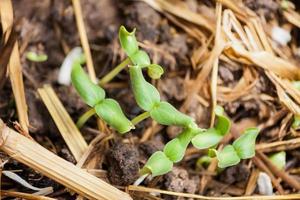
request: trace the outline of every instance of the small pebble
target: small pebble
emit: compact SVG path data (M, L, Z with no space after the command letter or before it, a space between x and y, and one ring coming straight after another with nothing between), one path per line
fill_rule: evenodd
M264 172L260 172L257 180L258 188L260 194L263 195L273 195L273 189L270 177L265 173Z
M272 39L281 45L286 46L289 41L290 43L291 37L291 36L290 32L280 27L276 26L272 28Z

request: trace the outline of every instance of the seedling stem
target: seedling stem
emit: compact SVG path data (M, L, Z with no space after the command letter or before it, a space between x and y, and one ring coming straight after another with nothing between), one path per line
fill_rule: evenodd
M147 110L146 112L144 112L137 116L135 118L131 120L132 124L135 125L147 118L150 117L150 114Z
M99 85L102 86L109 82L121 71L126 68L127 65L131 64L131 59L130 61L129 57L124 60L117 66L111 71L107 74L99 81Z
M96 114L96 112L94 108L91 108L87 111L82 115L81 115L76 124L76 125L78 128L79 129L85 124L87 120L95 114Z

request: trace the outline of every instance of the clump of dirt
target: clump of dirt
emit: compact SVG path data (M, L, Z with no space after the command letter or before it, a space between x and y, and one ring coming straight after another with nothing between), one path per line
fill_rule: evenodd
M155 152L163 149L164 145L160 140L151 140L140 144L139 147L139 148L146 156L150 156Z
M199 183L199 179L197 178L190 179L188 174L187 170L184 169L179 167L174 167L173 170L164 176L165 180L164 185L165 186L167 190L177 192L185 192L194 194L197 190ZM166 197L166 199L174 199L174 197ZM178 198L181 199L185 199L183 198ZM177 196L176 199L178 199Z
M108 177L111 182L112 183L116 185L127 185L131 184L138 178L139 166L139 154L137 150L134 146L127 144L121 143L117 143L107 152L106 157L108 165Z
M251 0L245 0L244 2L246 6L247 6L253 10L259 15L265 16L267 19L271 19L274 18L274 13L276 13L278 11L279 7L277 2L272 0L263 0L259 1Z
M220 178L221 181L228 184L232 184L238 182L243 182L248 180L250 174L250 170L245 165L241 163L241 164L227 168L221 173Z

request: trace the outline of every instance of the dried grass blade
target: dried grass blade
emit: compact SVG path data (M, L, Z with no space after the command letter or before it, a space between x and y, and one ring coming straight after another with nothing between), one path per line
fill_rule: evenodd
M249 60L256 65L272 72L284 78L293 79L299 79L300 77L300 72L299 68L291 63L276 56L272 55L273 54L266 51L252 52L250 52L244 49L240 44L234 43L231 46L235 53L240 56L244 57Z
M221 4L235 12L240 19L245 22L250 18L248 17L254 17L255 15L255 13L253 11L242 5L240 5L236 2L229 0L218 0L216 1L221 3Z
M9 63L9 75L11 82L13 93L15 98L16 104L19 120L19 122L25 134L30 138L30 136L28 132L29 121L27 111L27 106L25 96L23 79L22 74L22 70L18 46L18 42L16 42L13 47L10 58ZM1 21L3 32L5 32L10 33L13 26L13 9L11 0L2 0L4 1L0 1L0 11ZM7 41L9 36L10 35L6 35L5 41Z
M215 29L214 22L212 22L207 19L203 16L199 14L191 12L191 11L181 6L179 6L175 4L165 0L141 0L143 1L152 7L156 10L160 12L166 11L178 17L190 22L206 28L207 29L212 32L214 32Z
M59 157L35 142L19 134L5 125L0 118L0 136L2 144L1 143L0 149L16 160L26 165L52 179L83 196L90 199L125 200L131 200L130 196L98 178L90 174L84 170L77 167L73 164Z
M246 187L245 194L245 195L249 195L253 194L254 191L257 184L256 184L259 173L259 170L255 169L253 169L250 176Z
M7 34L4 39L6 41L10 34L11 29L13 24L13 9L12 5L11 0L3 0L1 1L0 2L0 17L2 29L3 33L7 33Z
M280 195L268 196L251 196L231 197L211 197L193 194L186 193L182 193L169 191L152 188L144 187L140 186L136 186L130 185L128 188L129 191L147 192L149 193L154 192L152 193L157 193L169 195L173 196L190 198L206 200L213 200L211 199L218 200L247 200L251 199L268 200L283 200L300 199L299 194Z
M88 146L82 135L78 129L65 109L63 105L50 85L46 85L42 88L38 89L38 92L47 108L51 115L61 134L69 148L72 153L77 161L79 161L81 157L86 150Z
M78 29L81 42L84 52L86 59L87 64L87 68L89 75L93 82L97 83L96 76L94 66L91 54L91 52L87 36L86 30L84 24L81 6L80 4L80 0L72 0L72 5L73 3L74 10L77 26Z
M263 171L268 174L268 175L271 179L272 183L275 187L279 193L280 194L284 194L284 191L281 185L280 184L280 183L275 177L273 174L265 164L266 163L262 162L260 158L256 156L252 158L253 161L255 165Z
M21 63L20 60L20 56L18 47L18 43L17 41L14 45L10 59L9 66L9 74L11 82L12 88L14 94L19 120L21 127L28 138L31 138L29 134L28 127L29 126L28 109L25 96L24 84L23 80Z
M299 13L295 12L297 11L291 10L287 10L289 11L284 11L283 14L287 21L296 26L299 28L300 28L300 17Z
M25 199L32 200L56 200L53 198L32 194L25 193L21 192L9 191L5 190L1 190L1 195L4 196L9 197L13 197Z
M12 53L13 48L16 41L16 35L14 31L10 34L6 43L1 47L0 52L0 89L3 87L5 82L7 78L8 63L9 63L11 53ZM7 32L2 36L5 37L9 33Z
M211 97L212 103L211 120L210 127L213 127L214 125L215 117L215 113L214 111L217 105L217 89L218 71L219 59L218 57L213 61L211 80ZM222 31L221 27L222 15L222 5L219 3L217 3L216 7L217 21L217 25L215 39L215 46L220 44L217 43L222 43Z
M288 140L280 141L269 143L265 143L257 144L256 146L256 150L262 152L271 152L282 151L295 149L299 147L300 147L300 138L297 138Z

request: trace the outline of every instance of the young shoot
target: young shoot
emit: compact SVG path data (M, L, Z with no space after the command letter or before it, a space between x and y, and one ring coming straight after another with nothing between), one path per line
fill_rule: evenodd
M76 47L71 50L70 51L65 58L61 66L58 74L58 78L57 80L59 84L66 85L70 85L71 83L71 74L74 61L75 62L79 62L80 64L84 64L86 60L81 47Z
M205 155L201 157L197 160L196 165L197 170L199 168L207 167L211 162L212 158L209 156Z
M72 69L71 77L72 83L80 96L86 104L93 108L96 114L101 118L108 124L122 134L127 132L134 128L134 126L131 121L127 119L122 110L119 104L114 99L105 98L105 91L98 85L92 82L88 76L84 71L81 66L79 62L74 62ZM90 117L94 113L90 111L90 114L86 118Z
M135 28L132 32L128 32L124 26L121 26L119 30L119 40L122 48L128 56L128 57L110 72L102 78L99 82L100 85L103 85L107 83L115 77L115 76L129 65L131 64L135 65L139 65L141 67L146 67L149 76L154 79L159 79L163 73L164 71L162 67L157 64L152 64L150 63L150 59L148 55L145 51L139 49L138 43L136 39L135 34L136 29Z
M279 169L281 170L285 168L286 162L286 153L285 151L281 151L276 153L275 153L269 156L269 158L274 165Z
M218 167L223 168L224 168L235 165L239 163L241 159L247 159L252 158L255 154L255 141L257 136L259 132L258 128L249 128L245 130L245 131L239 138L234 141L232 145L226 145L221 151L213 150L212 150L215 154L218 160Z
M35 52L30 51L30 52L27 53L26 56L27 59L33 62L45 62L48 58L49 57L45 54L38 54Z
M141 170L142 175L151 173L154 176L162 175L172 170L173 163L179 162L183 157L186 149L191 140L195 147L200 149L209 148L219 143L224 136L229 132L230 126L230 121L224 114L223 108L219 106L216 107L215 112L217 119L215 127L205 130L201 129L195 124L194 119L180 112L168 102L160 101L160 94L154 86L145 80L142 72L143 68L148 68L148 75L152 78L159 78L163 72L162 68L158 65L150 64L150 59L146 52L139 50L138 44L135 35L135 28L132 32L128 32L122 25L119 32L119 36L121 45L127 55L131 60L133 64L129 69L131 84L135 99L139 107L151 115L149 116L160 124L169 126L174 125L182 127L183 131L175 138L167 143L163 151L159 151L153 154ZM217 157L219 160L220 166L228 166L239 163L240 159L245 159L250 156L247 154L246 149L242 149L239 144L246 140L250 141L248 134L244 134L248 137L245 138L241 136L232 146L225 147L223 152L216 152ZM222 164L223 157L228 161L227 154L233 153L235 153L233 158L234 162L230 161L228 163ZM248 146L251 142L245 146L251 149L253 145ZM254 142L256 137L258 135L255 135Z
M145 51L139 49L138 43L135 36L135 29L131 32L127 31L124 26L121 26L119 32L119 39L122 47L128 57L119 65L100 81L100 85L104 84L111 80L114 76L127 66L129 66L129 73L131 85L136 103L144 112L134 118L131 121L126 118L118 102L105 96L105 91L98 85L92 82L82 68L79 62L75 62L72 71L71 76L72 82L84 102L93 108L81 117L78 123L80 126L90 117L96 114L112 127L121 133L125 133L133 129L136 124L149 117L156 121L158 124L169 126L173 125L182 127L182 132L178 136L167 143L162 151L155 152L148 160L140 172L142 176L136 183L140 183L148 174L153 177L165 174L172 170L173 165L183 159L187 147L191 142L197 149L204 149L216 146L229 131L230 127L230 120L225 116L223 108L219 106L216 107L215 112L217 118L215 126L206 130L198 127L193 118L179 111L172 105L166 101L162 101L159 93L155 86L147 82L143 74L145 68L149 77L153 79L159 79L164 71L162 67L156 64L151 63L149 56ZM225 146L220 152L212 148L209 152L218 158L218 167L225 167L237 164L241 159L245 159L253 157L255 153L255 140L258 134L258 128L246 129L245 133L230 145Z
M300 116L298 115L294 115L294 119L292 124L292 128L295 129L299 128L300 124Z
M215 126L215 127L207 129L206 131L196 136L192 139L192 143L196 148L201 149L206 149L214 146L219 143L224 136L229 132L231 123L229 119L224 115L224 110L221 106L217 106L214 111L217 117L217 122Z

